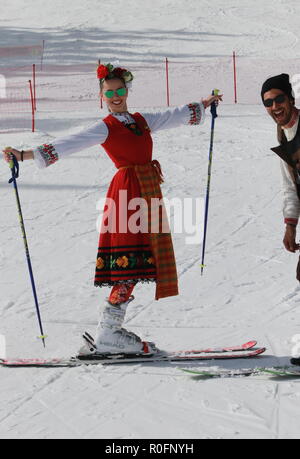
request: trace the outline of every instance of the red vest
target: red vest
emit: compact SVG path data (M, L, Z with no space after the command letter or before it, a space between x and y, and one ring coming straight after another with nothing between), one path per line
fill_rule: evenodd
M106 140L102 145L108 155L112 160L117 168L132 165L140 165L148 163L152 160L152 154L153 144L150 130L146 121L141 114L137 113L131 115L134 119L137 125L142 132L142 135L138 135L133 132L120 121L112 115L108 116L103 120L107 126L109 131L109 134Z

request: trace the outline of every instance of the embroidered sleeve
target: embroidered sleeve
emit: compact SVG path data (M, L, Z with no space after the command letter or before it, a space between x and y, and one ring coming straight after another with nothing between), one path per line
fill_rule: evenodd
M169 109L163 112L149 113L142 114L152 132L155 132L159 130L168 129L178 127L184 125L198 125L204 122L205 115L205 111L204 107L202 103L190 103L190 104L179 107Z
M191 103L187 105L190 111L190 115L189 124L192 125L197 125L201 123L202 118L202 114L201 105L198 103Z
M108 129L106 125L103 121L97 121L96 123L74 134L55 139L54 141L46 143L35 148L34 150L34 157L36 165L40 168L45 168L53 164L59 160L72 154L93 146L104 143L108 134Z
M285 218L284 220L285 224L287 224L292 225L296 227L298 224L298 219L289 218Z
M39 163L37 164L42 167L44 162L46 168L50 165L55 163L58 159L58 154L55 149L55 147L51 144L44 144L42 145L37 147L37 148L34 152L34 158L38 157Z

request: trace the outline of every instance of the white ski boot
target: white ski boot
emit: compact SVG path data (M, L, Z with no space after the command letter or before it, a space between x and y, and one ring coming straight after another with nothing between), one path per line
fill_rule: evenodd
M135 298L132 296L125 302L118 305L114 305L108 302L105 308L97 329L97 336L95 340L86 332L83 336L86 343L80 350L79 355L103 354L107 355L116 354L151 355L158 351L153 343L143 342L137 335L122 328L128 304Z

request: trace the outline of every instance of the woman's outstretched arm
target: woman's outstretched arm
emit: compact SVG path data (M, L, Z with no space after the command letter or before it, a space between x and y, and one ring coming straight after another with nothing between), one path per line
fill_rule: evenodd
M150 129L153 133L159 130L175 128L184 125L198 125L203 123L205 118L205 109L210 106L214 102L222 101L222 95L211 95L206 98L203 98L201 102L196 102L173 108L171 108L161 112L151 113L142 113Z
M39 146L33 149L25 150L23 153L20 151L11 147L7 147L2 150L4 159L8 162L10 161L10 154L13 153L18 161L27 160L34 160L36 164L39 168L46 168L60 159L95 145L104 143L108 134L108 130L106 124L101 120L82 130L77 133L65 136Z

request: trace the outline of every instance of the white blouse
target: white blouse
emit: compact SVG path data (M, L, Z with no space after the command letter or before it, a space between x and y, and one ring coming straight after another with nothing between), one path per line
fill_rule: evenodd
M53 142L39 146L34 149L34 158L36 165L40 168L45 168L59 160L64 158L72 154L93 146L103 144L107 139L109 132L107 126L103 120L97 120L95 123L75 134L68 135L54 140ZM204 123L205 113L204 105L201 103L192 103L181 107L171 108L163 112L149 113L140 113L145 119L152 133L165 129L175 128L184 125L198 125ZM128 112L120 114L112 114L125 124L129 124L135 122Z
M300 201L298 197L297 190L295 184L292 179L287 163L281 159L280 162L282 178L283 202L283 212L285 223L291 222L297 224L300 214ZM298 119L294 126L288 129L284 129L284 132L288 141L291 141L295 137L298 128L299 118Z

